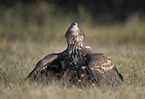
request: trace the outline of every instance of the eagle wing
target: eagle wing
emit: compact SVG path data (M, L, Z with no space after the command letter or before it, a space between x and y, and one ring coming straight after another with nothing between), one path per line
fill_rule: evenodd
M101 86L102 85L110 84L111 85L116 85L118 86L123 85L123 78L121 74L119 73L117 69L112 62L110 57L102 53L96 53L88 49L86 50L87 54L87 58L89 59L88 66L88 68L91 74L93 79L95 80L97 84Z
M61 69L60 65L61 67L60 62L61 58L62 60L62 53L52 53L54 54L50 54L44 57L43 59L39 60L34 68L26 78L27 80L27 78L30 79L35 80L40 78L42 74L43 71L43 75L45 73L48 73L50 71L51 72L55 72L60 70Z

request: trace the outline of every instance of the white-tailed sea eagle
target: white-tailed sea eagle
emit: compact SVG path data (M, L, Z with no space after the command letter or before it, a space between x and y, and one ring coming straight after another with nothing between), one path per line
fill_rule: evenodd
M42 75L46 77L46 79L51 80L51 78L55 77L61 80L61 79L69 82L70 83L80 85L88 85L88 84L92 85L96 85L100 86L105 85L113 85L118 86L123 85L123 78L121 74L119 73L117 69L112 62L110 57L102 53L97 53L93 52L89 46L84 46L83 42L84 38L84 33L78 28L78 24L75 22L73 22L66 32L65 36L67 40L67 49L60 53L57 53L49 54L39 61L31 72L27 77L29 79L35 80L37 79L41 79L42 77Z

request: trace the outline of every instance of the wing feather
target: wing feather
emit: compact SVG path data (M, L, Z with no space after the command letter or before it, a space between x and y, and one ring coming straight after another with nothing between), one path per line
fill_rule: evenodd
M58 57L59 59L61 55L59 54L61 53L52 53L54 54L50 54L44 57L43 59L39 60L34 68L26 78L34 80L40 77L38 76L41 76L41 71L48 69L47 68L51 69L52 68L57 68L57 67L59 63L54 63L54 61L58 60ZM52 64L53 63L53 65L49 65Z
M90 68L91 75L93 76L96 82L100 85L109 84L113 85L117 85L118 86L123 84L123 78L121 74L119 73L117 69L112 62L111 57L109 57L109 56L102 53L96 53L90 50L91 49L86 49L87 55L88 60L89 58L88 68Z

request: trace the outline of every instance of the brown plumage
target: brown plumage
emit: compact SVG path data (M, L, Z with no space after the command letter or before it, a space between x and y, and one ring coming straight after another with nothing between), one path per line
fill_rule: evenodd
M78 28L78 24L75 22L73 22L67 31L65 36L67 39L67 49L60 53L56 53L50 54L45 57L37 63L35 67L32 71L27 77L28 78L34 80L38 79L42 79L42 77L44 77L49 80L50 80L54 77L59 79L62 80L68 81L70 83L83 86L86 85L90 84L91 85L97 85L101 86L108 85L113 85L118 86L123 85L123 78L121 74L119 73L117 69L112 62L110 57L106 55L101 53L97 53L93 52L91 48L83 45L84 33Z

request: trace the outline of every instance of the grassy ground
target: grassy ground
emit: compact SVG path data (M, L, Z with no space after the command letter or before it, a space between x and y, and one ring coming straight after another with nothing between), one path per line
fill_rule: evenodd
M34 67L38 60L42 58L46 55L50 53L56 52L60 52L66 48L66 40L64 36L67 29L72 21L68 19L64 20L59 20L59 18L53 19L51 16L46 22L42 23L34 20L28 21L24 20L20 15L13 15L16 17L13 17L12 11L7 11L4 15L0 17L0 78L0 99L24 99L28 98L32 99L39 98L56 99L54 98L63 99L109 99L144 99L145 95L145 27L145 22L136 21L132 20L122 24L102 25L94 26L85 22L81 21L79 25L82 30L84 31L86 36L84 44L91 46L94 51L103 53L111 55L113 61L121 73L123 74L125 86L122 88L105 88L93 87L95 88L88 87L81 89L74 86L71 87L63 86L57 82L50 82L49 84L24 81L24 79Z

